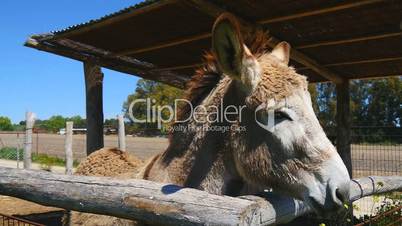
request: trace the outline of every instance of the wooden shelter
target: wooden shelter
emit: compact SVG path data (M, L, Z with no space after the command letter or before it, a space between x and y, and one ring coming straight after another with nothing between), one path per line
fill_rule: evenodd
M192 75L195 68L200 66L202 53L210 48L211 28L216 17L223 12L230 12L237 16L247 27L260 27L268 31L271 37L271 47L283 39L292 45L291 63L302 74L307 75L310 82L333 82L337 85L338 101L337 111L338 133L337 145L339 151L350 170L349 93L348 88L349 80L398 75L402 74L402 0L361 0L355 1L341 0L295 0L279 1L269 0L265 1L227 0L160 0L158 1L146 1L113 14L62 30L30 37L25 45L34 48L78 60L84 63L87 97L87 113L88 127L87 152L89 153L103 146L102 127L103 123L102 102L102 73L99 67L103 67L184 88L185 83Z

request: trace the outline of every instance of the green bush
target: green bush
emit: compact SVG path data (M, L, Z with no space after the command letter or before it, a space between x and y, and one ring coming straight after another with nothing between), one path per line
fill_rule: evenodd
M0 149L0 159L15 160L17 160L17 149L12 147L5 147ZM18 152L20 161L23 157L23 149L19 149Z

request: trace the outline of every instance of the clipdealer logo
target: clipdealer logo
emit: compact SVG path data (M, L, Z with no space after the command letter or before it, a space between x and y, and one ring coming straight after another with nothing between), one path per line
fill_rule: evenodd
M137 99L131 102L128 109L129 117L135 123L156 123L158 130L162 128L164 124L173 123L171 122L182 123L188 122L191 120L200 125L210 125L216 122L225 122L229 124L235 124L241 121L244 114L245 105L230 105L224 106L223 102L221 99L219 106L212 105L208 106L201 105L193 106L191 102L185 99L176 99L173 105L157 105L155 99L147 98L145 99ZM274 112L273 107L276 103L272 100L267 103L264 103L258 106L255 110L254 115L256 123L262 128L273 133L275 122ZM205 129L224 132L236 129L244 130L246 128L237 127L233 125L217 128L220 126L211 126ZM189 113L187 118L179 119L177 117L178 108L184 105L188 105ZM136 109L136 105L144 105L146 106L144 114L145 118L138 118L135 116L134 109ZM182 124L172 129L178 129L183 130L196 129L198 128L183 128ZM261 117L258 115L263 115L266 117Z

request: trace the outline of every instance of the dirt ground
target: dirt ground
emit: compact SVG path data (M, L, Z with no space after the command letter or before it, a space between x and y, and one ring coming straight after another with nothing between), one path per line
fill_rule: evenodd
M43 213L51 211L57 211L62 210L62 209L51 207L44 206L30 202L24 200L6 196L0 196L0 213L10 215L26 215L38 213Z

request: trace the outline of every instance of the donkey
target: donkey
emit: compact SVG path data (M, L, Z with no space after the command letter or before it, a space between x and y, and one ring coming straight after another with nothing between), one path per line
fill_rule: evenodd
M303 200L318 213L338 211L349 198L349 174L335 148L326 136L314 113L307 85L306 77L296 73L295 69L289 66L290 45L285 42L279 43L271 52L267 51L268 36L261 31L242 34L238 21L231 15L224 13L216 20L212 32L212 53L205 55L205 66L199 69L188 84L186 99L192 104L182 106L178 115L178 121L173 125L168 149L150 159L135 177L144 179L200 189L215 194L234 196L259 193L270 187L273 191ZM214 109L222 109L231 106L242 106L238 113L223 117L209 113ZM191 110L200 105L198 113ZM227 130L220 130L215 128L230 128ZM184 127L188 130L174 129Z
M194 106L201 105L208 109L231 106L245 106L241 113L223 122L205 119L209 114L199 114L183 124L190 128L203 128L198 130L173 131L167 150L153 158L142 171L141 177L145 179L171 183L200 189L216 194L232 195L233 196L258 192L268 188L305 201L316 210L332 210L342 207L344 201L348 201L349 174L335 148L326 136L314 113L305 77L296 73L294 69L288 66L289 61L290 47L286 42L279 43L271 52L266 51L267 36L260 31L243 38L238 21L231 14L223 14L215 22L212 33L212 55L207 56L206 66L198 71L190 82L186 97ZM230 126L231 130L226 132L207 129L217 125L222 126ZM189 108L184 106L179 113L179 119L188 118ZM268 125L270 113L274 118L274 124ZM244 40L248 40L250 47L246 46ZM262 109L256 113L257 108Z

